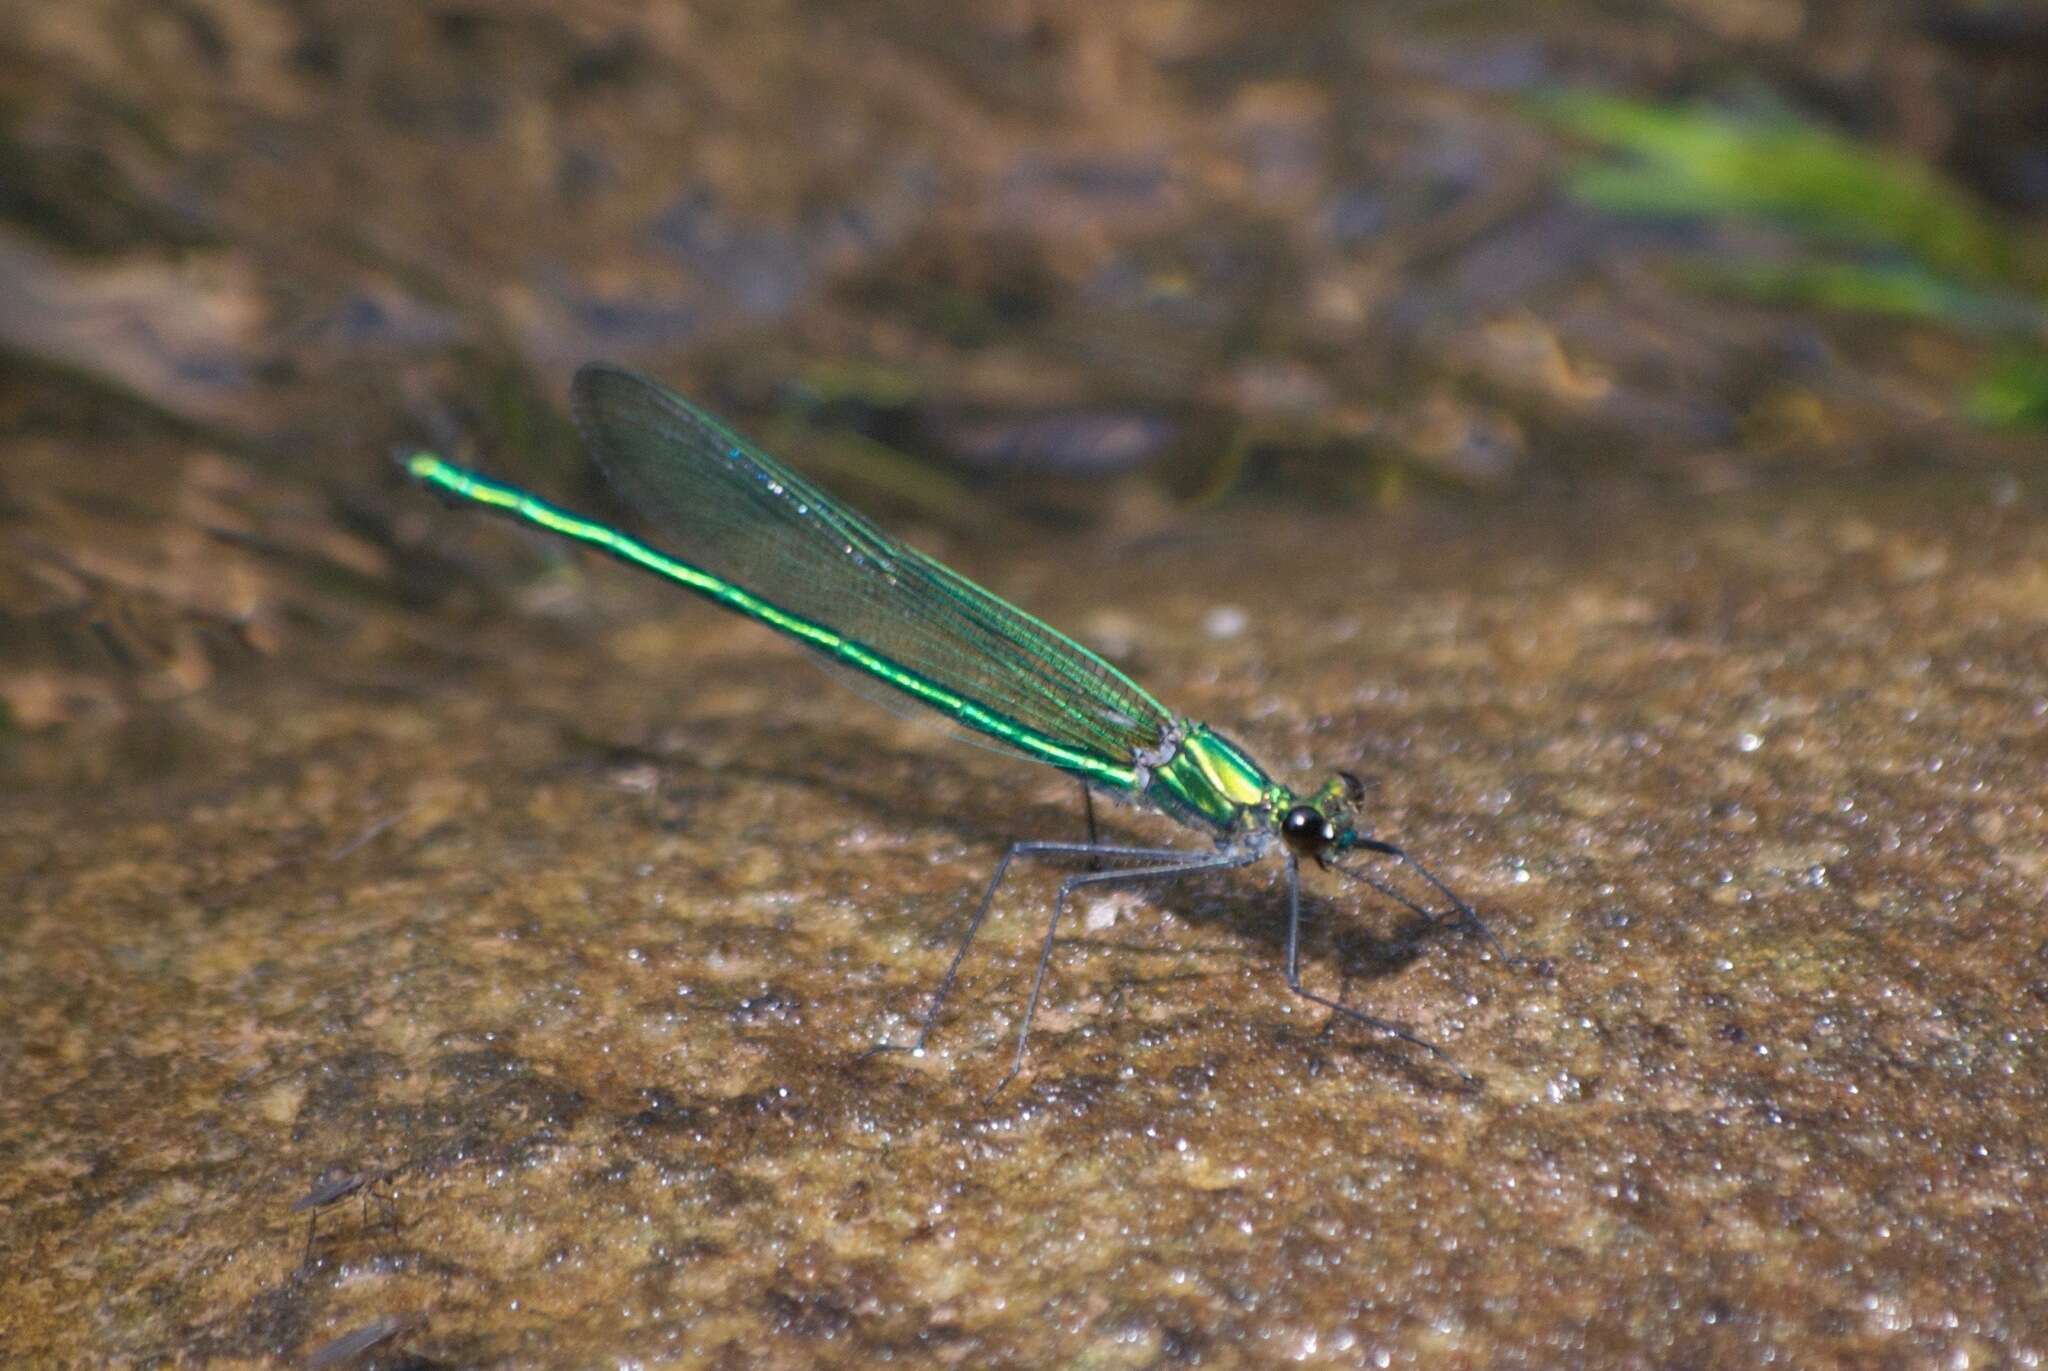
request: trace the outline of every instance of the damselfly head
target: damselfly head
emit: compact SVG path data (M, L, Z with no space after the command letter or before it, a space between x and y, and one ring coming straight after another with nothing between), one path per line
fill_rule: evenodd
M1296 855L1321 861L1326 853L1346 847L1352 832L1352 815L1364 792L1362 784L1353 776L1339 772L1312 794L1285 807L1280 817L1279 828L1282 838Z
M1357 777L1347 772L1338 772L1307 798L1286 808L1281 816L1279 826L1282 838L1296 855L1321 862L1329 852L1347 850L1354 842L1354 819L1365 794L1365 787Z

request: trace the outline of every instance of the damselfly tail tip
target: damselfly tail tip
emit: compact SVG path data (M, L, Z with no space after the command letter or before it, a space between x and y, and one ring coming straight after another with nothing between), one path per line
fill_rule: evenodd
M448 465L438 455L423 449L399 447L392 450L391 457L393 462L409 476L416 480L427 481Z

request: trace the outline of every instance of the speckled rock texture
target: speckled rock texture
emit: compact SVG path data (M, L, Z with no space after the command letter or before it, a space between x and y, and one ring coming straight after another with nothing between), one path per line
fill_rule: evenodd
M90 741L18 740L0 814L0 989L10 1023L0 1055L0 1337L16 1365L271 1366L387 1316L410 1320L363 1364L466 1367L926 1365L2025 1366L2048 1351L2041 1202L2044 1096L2048 539L2038 487L1954 478L1915 487L1315 518L1215 517L1139 549L1092 536L966 561L985 580L1108 647L1157 692L1295 776L1342 764L1369 777L1378 830L1428 856L1489 915L1518 965L1340 887L1316 884L1307 982L1439 1041L1481 1085L1307 1007L1281 985L1274 868L1087 903L1059 954L1024 1076L996 1096L1050 890L1040 873L1010 887L922 1060L862 1053L908 1034L1005 839L1078 830L1069 783L907 725L837 689L768 635L602 566L554 594L549 610L356 640L317 667L263 671ZM310 1246L296 1202L338 1174L393 1175L325 1206ZM1165 838L1156 818L1109 813L1113 832Z

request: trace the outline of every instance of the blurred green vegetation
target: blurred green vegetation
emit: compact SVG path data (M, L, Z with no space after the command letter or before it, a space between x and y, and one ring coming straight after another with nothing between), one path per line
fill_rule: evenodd
M857 487L860 493L876 495L942 524L957 527L994 516L992 508L964 480L876 435L902 428L925 394L922 379L907 369L858 360L808 361L790 384L778 388L776 413L759 435L764 446L777 454L801 454L796 460L813 468L827 483Z
M1580 91L1552 98L1542 106L1551 118L1576 134L1626 157L1584 165L1574 172L1569 187L1577 198L1611 212L1676 216L1745 215L1776 219L1824 241L1898 249L1938 269L1972 279L2005 279L2016 256L2009 236L1974 203L1921 163L1862 147L1838 134L1784 116L1765 118L1700 107L1662 107Z
M1958 325L1980 331L2023 330L2038 317L2039 311L2027 301L2012 296L1976 291L1913 262L1867 263L1837 261L1766 262L1750 261L1728 266L1704 266L1690 275L1701 283L1776 304L1807 306Z
M2001 356L1971 384L1966 397L1968 409L1977 422L1999 427L2048 427L2048 349L2015 347Z
M1752 220L1777 226L1792 238L1791 255L1703 265L1689 275L1699 284L1767 301L1941 324L1990 337L1997 358L1966 390L1962 408L1977 423L2000 426L2048 424L2048 290L2040 247L2018 237L1988 210L1923 163L1860 145L1851 139L1784 114L1760 115L1700 106L1657 106L1592 91L1555 94L1536 103L1538 114L1605 152L1571 171L1566 188L1575 199L1610 213L1644 217Z

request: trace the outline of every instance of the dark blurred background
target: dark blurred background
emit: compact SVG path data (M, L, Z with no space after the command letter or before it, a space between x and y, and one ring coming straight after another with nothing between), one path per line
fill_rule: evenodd
M436 515L389 472L392 445L421 442L602 510L562 417L568 377L583 360L611 358L671 382L898 527L975 537L997 522L1052 549L1076 526L1143 534L1234 503L1386 511L1423 501L1600 500L1653 484L1707 493L1773 482L1871 482L1930 466L1985 481L2042 457L2048 406L2048 4L1673 0L1660 4L1034 3L420 3L416 0L101 0L0 7L0 720L17 732L119 716L509 568L423 549Z

